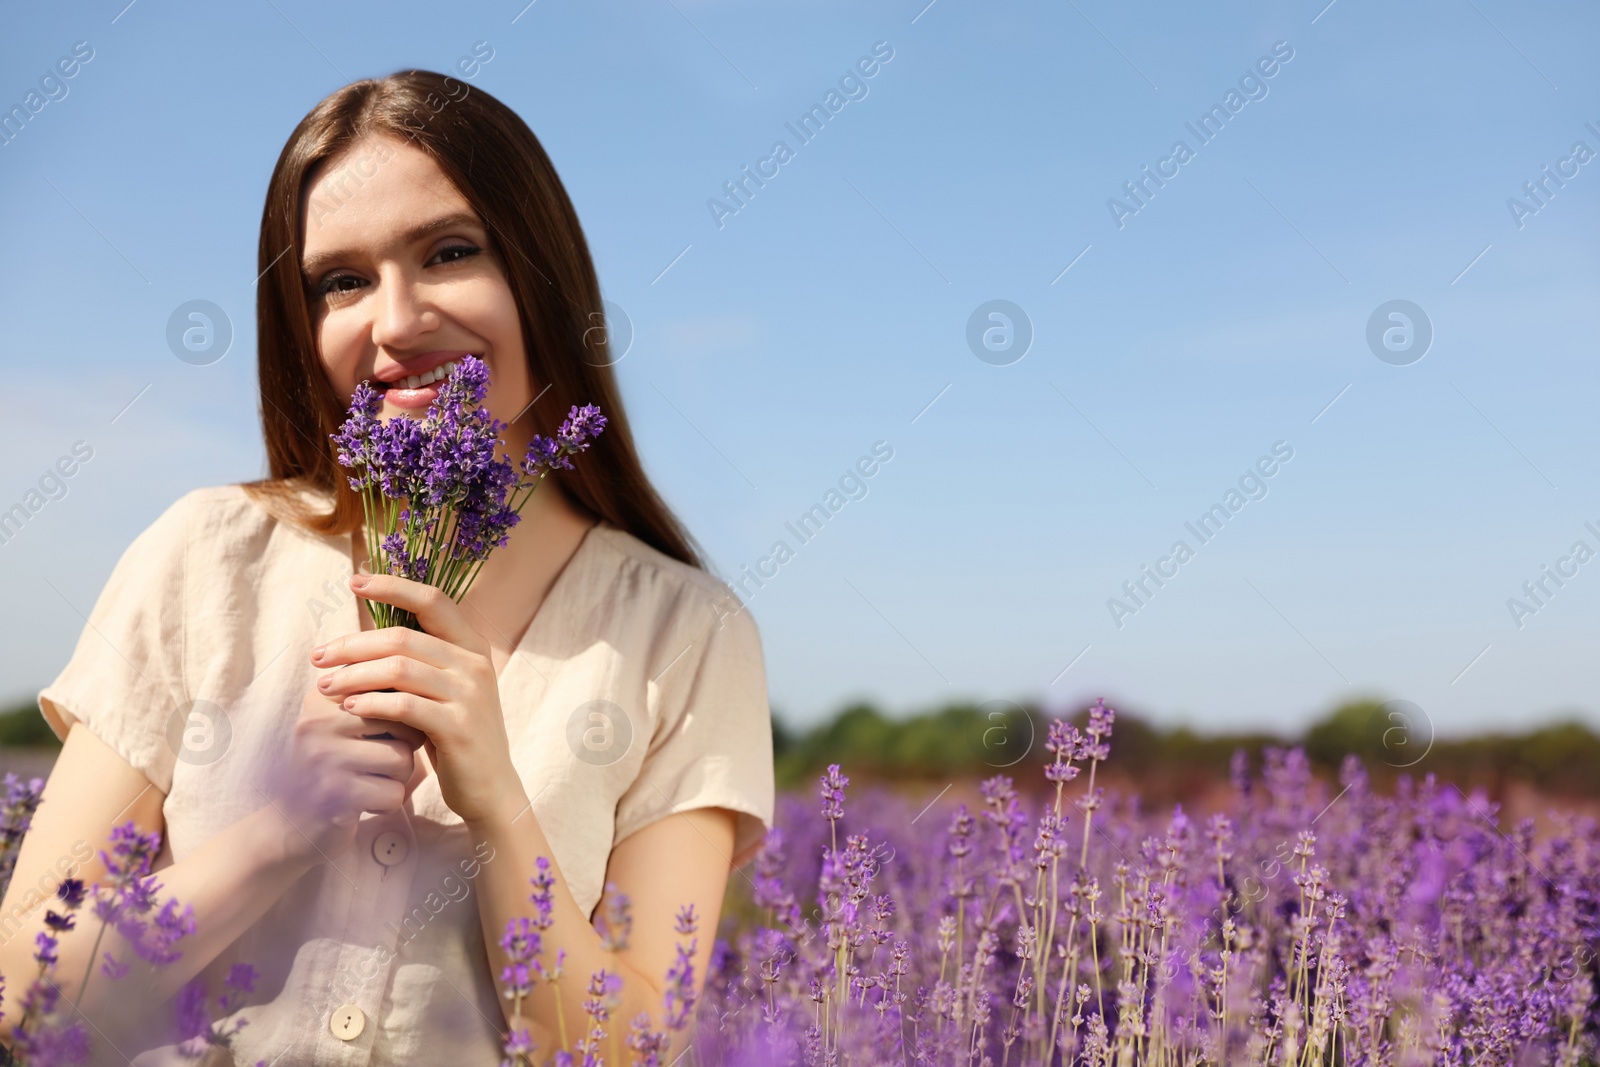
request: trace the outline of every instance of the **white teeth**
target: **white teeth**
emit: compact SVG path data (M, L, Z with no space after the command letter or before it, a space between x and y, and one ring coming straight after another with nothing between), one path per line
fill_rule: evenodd
M398 379L391 383L391 387L398 388L414 389L443 380L455 371L458 364L453 361L419 375L413 375Z

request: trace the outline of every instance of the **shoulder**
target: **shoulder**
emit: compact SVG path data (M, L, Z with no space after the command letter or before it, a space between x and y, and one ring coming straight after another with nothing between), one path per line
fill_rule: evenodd
M170 521L169 515L182 518L194 533L221 535L237 539L280 531L315 537L289 522L261 498L250 492L246 483L230 483L220 485L199 487L188 491L174 502L162 519ZM294 491L310 506L327 506L329 495L307 487Z
M262 500L250 492L246 483L229 483L220 485L200 487L188 491L174 503L173 507L186 509L195 521L211 524L231 524L243 529L253 530L281 524L280 517L263 504ZM328 494L307 488L295 490L306 503L326 505L329 499ZM292 526L289 522L281 525Z
M237 489L242 497L242 489L235 486L213 486L192 489L184 493L170 503L136 535L127 551L147 559L162 558L182 559L193 542L196 523L207 523L216 513L219 505L231 495L229 490Z
M158 516L149 529L161 531L196 522L210 524L232 522L270 520L270 516L249 496L241 482L219 485L198 487L187 491L177 498Z
M175 499L135 537L127 552L144 566L180 568L192 574L197 569L206 573L215 568L247 570L262 557L270 541L285 534L314 537L280 520L263 508L246 490L242 482L193 488Z
M648 616L656 626L669 625L696 636L733 626L740 637L759 649L759 631L750 613L729 585L706 570L675 559L608 521L602 521L588 536L596 539L597 553L606 565L602 570L615 577L617 593L628 601L628 610Z

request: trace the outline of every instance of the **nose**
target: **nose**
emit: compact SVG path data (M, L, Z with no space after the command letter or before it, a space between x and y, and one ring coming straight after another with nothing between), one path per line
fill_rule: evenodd
M404 350L413 347L418 337L438 327L439 315L426 296L426 287L417 280L410 278L397 266L389 266L380 271L377 299L370 304L373 308L372 338L375 345L395 350Z

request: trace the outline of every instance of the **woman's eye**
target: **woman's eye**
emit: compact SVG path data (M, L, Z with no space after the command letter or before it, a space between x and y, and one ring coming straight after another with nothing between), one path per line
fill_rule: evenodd
M480 247L468 244L460 244L446 247L436 254L436 258L454 253L463 253L458 257L453 257L445 262L453 262L478 254L482 251Z
M324 280L319 289L320 295L349 293L354 290L347 288L343 288L342 283L350 282L354 283L362 280L352 275L333 275Z

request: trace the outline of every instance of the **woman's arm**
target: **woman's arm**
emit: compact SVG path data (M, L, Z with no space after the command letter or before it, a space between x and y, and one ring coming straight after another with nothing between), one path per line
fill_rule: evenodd
M132 820L142 832L164 831L161 792L91 731L74 722L47 781L39 809L20 848L14 878L2 905L7 936L0 945L0 973L6 978L0 1035L8 1039L21 1013L20 1000L39 971L33 957L36 934L43 930L46 909L63 910L53 894L60 881L58 859L93 854L73 875L91 886L107 873L97 853L107 842L112 826ZM125 977L113 980L98 972L89 980L80 1011L96 1028L115 1029L116 1008L163 1002L217 956L270 907L313 863L285 848L293 831L270 804L224 830L183 860L159 870L160 899L172 897L193 907L197 931L178 942L179 961L158 969L137 958L115 929L107 929L97 949L134 966ZM69 1003L76 1003L87 972L100 969L90 958L101 924L87 904L78 914L77 928L58 937L56 980Z
M508 959L499 944L510 920L534 914L529 899L538 856L552 858L552 849L521 791L500 812L468 826L473 842L488 841L496 859L480 875L479 912L492 971L508 1024L528 1027L544 1062L560 1044L563 1021L568 1049L587 1033L588 1022L582 1008L591 974L602 969L623 979L619 1003L605 1026L621 1049L632 1021L641 1011L650 1014L653 1029L662 1029L664 979L677 954L676 914L691 904L699 921L694 958L694 992L702 987L730 871L730 856L735 837L735 813L719 808L698 809L666 817L634 833L612 850L607 878L631 900L632 933L624 950L607 951L589 918L578 906L556 864L551 863L554 923L544 935L543 963L553 966L558 949L567 952L559 986L560 1016L553 991L542 984L524 1006L525 1018L520 1024L511 1019L512 1004L500 975ZM687 1031L662 1056L663 1064L673 1061Z
M157 873L162 903L169 897L192 908L196 931L177 942L178 961L158 968L139 959L114 928L99 936L101 923L88 906L77 914L77 928L58 937L56 979L69 1003L75 1003L90 974L79 1011L102 1032L118 1028L116 1012L164 1003L253 924L309 869L350 844L362 813L398 810L414 769L414 747L422 738L398 724L382 724L398 738L371 739L372 726L314 689L305 694L274 790L277 799L261 796L262 806L211 837L205 844ZM57 857L92 850L97 854L75 876L92 885L107 873L96 852L106 845L112 827L132 819L142 832L165 831L162 793L91 731L74 722L48 779L38 812L20 850L13 882L0 909L9 917L17 907L18 930L0 944L0 974L6 978L0 1036L8 1037L20 1013L20 999L39 971L32 952L60 878L54 876ZM115 981L98 971L107 950L131 971ZM43 883L49 894L34 892Z

